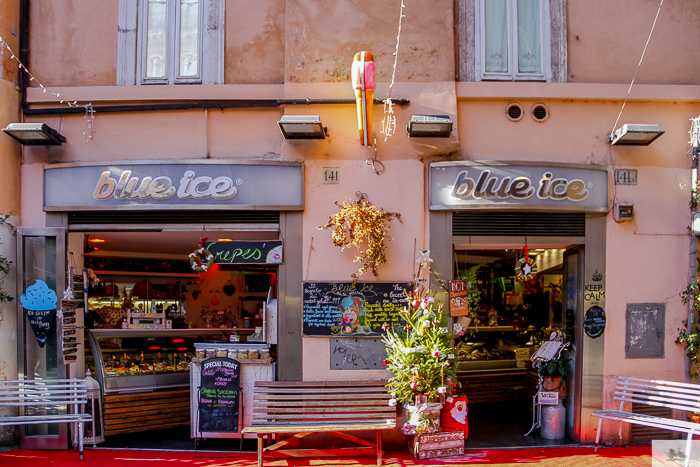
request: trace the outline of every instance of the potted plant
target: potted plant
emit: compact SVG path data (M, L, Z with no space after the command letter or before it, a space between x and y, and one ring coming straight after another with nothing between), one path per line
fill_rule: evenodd
M543 390L548 391L559 391L561 397L565 397L565 380L571 359L560 356L557 358L541 364L539 368L539 373L543 378Z

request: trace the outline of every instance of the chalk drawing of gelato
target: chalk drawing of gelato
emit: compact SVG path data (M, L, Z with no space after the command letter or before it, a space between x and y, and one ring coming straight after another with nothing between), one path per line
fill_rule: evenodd
M28 287L20 297L20 301L30 323L39 344L43 348L46 340L51 330L54 319L57 306L57 294L47 286L47 284L40 280L36 280L35 284Z

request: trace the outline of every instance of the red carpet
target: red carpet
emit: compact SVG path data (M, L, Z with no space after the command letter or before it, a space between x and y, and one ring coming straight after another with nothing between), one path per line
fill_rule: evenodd
M599 449L598 453L594 453L592 448L567 447L518 450L488 450L470 451L462 456L420 461L413 459L408 452L385 452L384 467L414 467L438 465L458 466L465 465L513 466L535 465L549 467L571 467L575 466L598 467L639 467L651 465L651 447L639 447ZM253 454L243 454L242 458L226 457L213 457L220 454L198 452L196 458L193 452L114 450L85 450L84 460L79 462L77 452L69 451L41 451L15 450L0 454L0 467L61 467L65 466L100 467L166 467L176 465L199 467L257 467L257 456ZM376 466L376 459L369 457L359 458L333 458L274 460L265 461L265 467L328 466Z

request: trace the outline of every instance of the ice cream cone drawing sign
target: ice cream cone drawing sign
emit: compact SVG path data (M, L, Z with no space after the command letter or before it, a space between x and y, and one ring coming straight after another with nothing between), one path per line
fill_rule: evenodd
M55 314L57 305L57 298L56 293L47 286L47 284L40 280L36 280L36 283L26 289L25 293L20 296L20 301L36 337L40 347L43 348L47 338L54 327Z
M361 146L371 146L373 137L372 130L374 91L376 86L375 67L372 53L363 51L355 54L352 66L352 84L355 92L358 118L358 125Z

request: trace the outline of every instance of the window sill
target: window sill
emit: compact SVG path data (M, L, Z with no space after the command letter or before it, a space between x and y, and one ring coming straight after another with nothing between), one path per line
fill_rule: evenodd
M457 99L531 99L535 100L554 99L595 100L608 100L621 101L625 98L630 84L557 83L550 83L527 81L483 81L479 82L456 82ZM650 85L636 84L632 90L629 99L639 101L690 101L695 102L700 100L700 86L694 85Z

